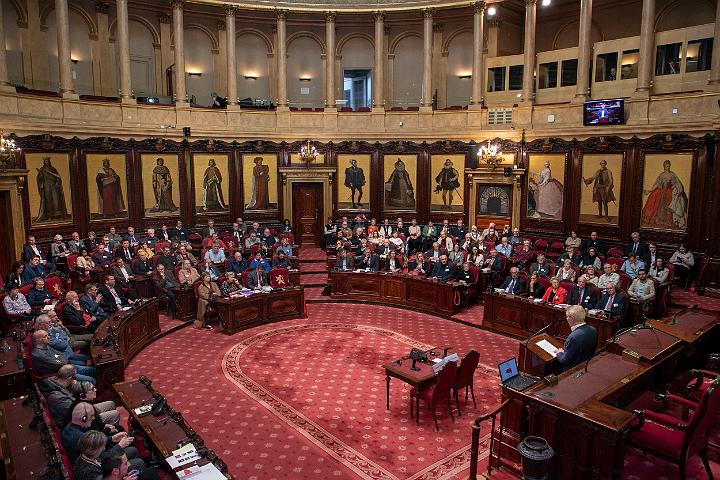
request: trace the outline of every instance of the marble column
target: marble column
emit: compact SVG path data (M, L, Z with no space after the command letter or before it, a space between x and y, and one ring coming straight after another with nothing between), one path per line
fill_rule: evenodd
M637 84L635 96L646 97L651 94L651 84L653 76L653 67L655 56L655 34L654 29L656 5L654 0L643 0L641 23L640 43Z
M10 85L9 80L7 62L7 55L5 42L4 21L4 14L2 9L2 5L0 2L0 91L14 92L15 88Z
M373 14L375 21L375 34L374 38L375 46L374 62L373 95L373 109L384 109L385 100L384 95L384 70L385 58L384 39L385 35L384 28L384 12L377 11Z
M524 50L523 88L522 95L523 102L532 102L534 98L535 80L534 75L536 59L535 47L536 41L535 35L536 25L536 8L537 0L525 0L526 7L525 12Z
M423 25L423 73L422 96L422 107L432 107L432 99L433 95L432 84L432 58L433 36L433 23L434 9L427 9L423 11L424 18Z
M184 38L183 13L183 8L184 0L171 0L173 11L174 47L175 75L174 78L175 81L174 90L175 101L176 105L183 105L187 104L186 80L185 75Z
M122 103L133 103L130 65L129 28L127 0L116 0L117 16L117 44L119 51L120 95Z
M575 101L582 102L589 98L590 76L590 72L593 53L591 40L592 18L592 4L593 0L581 0L580 11L579 40L577 74L577 79Z
M471 105L481 105L483 102L483 92L482 83L484 68L484 57L483 53L484 41L484 20L486 5L484 1L480 1L473 4L474 11L473 24L473 53L472 76L472 82Z
M227 93L228 109L233 109L237 108L237 102L238 98L237 89L237 71L236 48L236 18L237 6L226 6L225 10L226 20L225 18L226 32L226 47L227 59L226 63L227 75Z
M716 6L716 17L714 31L714 36L712 56L711 69L709 83L714 91L720 89L720 4Z
M326 84L325 107L331 109L336 108L335 73L336 43L335 20L336 16L335 12L325 12L326 43Z
M287 52L286 15L286 11L281 10L277 12L277 50L278 54L277 63L277 81L278 107L284 108L288 108L287 81Z
M72 76L71 52L70 43L69 21L67 0L55 0L57 39L58 60L59 70L59 88L60 92L63 97L77 98L74 88Z

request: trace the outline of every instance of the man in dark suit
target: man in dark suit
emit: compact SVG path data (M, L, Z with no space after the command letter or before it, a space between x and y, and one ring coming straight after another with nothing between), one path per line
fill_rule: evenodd
M208 219L207 223L207 227L203 228L203 239L207 238L212 236L213 233L218 233L215 228L214 225L214 220L210 219Z
M139 275L145 275L153 273L153 264L152 260L148 259L145 251L141 250L138 254L138 258L134 260L132 264L132 268L135 273Z
M131 299L137 298L131 287L130 278L134 275L130 266L131 265L125 263L122 258L116 258L110 272L115 279L116 287L120 289L122 293L126 294Z
M362 256L358 256L355 262L358 268L362 269L366 269L372 271L379 271L379 266L378 255L372 252L367 248Z
M604 255L606 251L603 240L599 239L596 231L592 231L588 239L583 240L581 244L581 248L582 254L587 255L590 247L594 247L598 255Z
M239 251L235 251L233 259L228 262L228 266L227 271L233 272L239 277L247 268L247 264L246 260L242 257L242 253Z
M134 257L136 253L135 248L131 246L129 240L125 239L121 241L121 245L115 250L114 255L115 258L121 258L126 263L130 263Z
M32 282L36 278L45 278L46 276L45 270L40 262L40 257L35 256L27 263L26 263L22 274L22 278L24 283L28 283Z
M103 297L98 291L98 287L95 283L90 283L85 286L84 295L79 300L80 307L88 314L95 317L100 320L107 318L108 314L102 307L101 304Z
M566 309L566 318L571 330L562 348L556 350L556 358L562 366L563 371L568 370L586 361L593 356L597 343L597 333L595 328L585 323L585 309L577 305L572 305Z
M506 293L512 293L510 294L519 295L525 292L525 280L519 276L519 269L516 267L511 267L509 276L507 276L500 288L506 292Z
M251 272L248 276L248 288L253 289L259 289L266 286L270 286L270 283L262 265L258 264L255 270Z
M186 241L188 238L188 234L187 230L183 226L182 220L178 220L176 226L172 229L170 234L172 238L176 238L181 241Z
M352 270L354 266L354 260L352 255L348 255L347 249L342 249L339 253L336 262L335 268L339 270Z
M596 307L603 310L607 316L617 317L622 315L625 313L626 305L626 301L625 296L617 292L615 284L611 283L607 283L606 290L596 305Z
M654 243L650 243L648 246L648 251L642 258L647 269L649 270L652 266L656 265L657 258L662 258L662 255L657 250L657 245Z
M490 255L485 261L483 265L483 271L489 272L487 286L488 291L492 291L492 290L496 284L496 279L499 273L503 270L503 266L502 257L497 250L494 249L490 251Z
M631 242L626 246L625 253L627 255L631 253L635 254L637 258L643 258L648 252L647 244L641 240L639 232L636 231L631 234Z
M39 258L39 263L50 273L56 271L56 266L52 262L48 262L41 250L36 244L35 237L33 236L28 236L28 243L24 246L23 251L23 260L27 263L29 263L35 255Z
M532 264L530 270L530 274L537 271L538 276L549 277L550 275L550 266L545 260L545 255L539 254L537 257L537 261Z
M135 233L134 227L128 227L127 230L127 234L123 236L123 239L125 239L129 240L130 246L135 247L139 246L140 244L140 237L137 235Z
M432 272L431 277L439 280L443 282L446 282L453 279L455 276L455 271L453 263L448 262L448 258L446 254L441 254L439 261L435 265Z
M121 294L121 292L115 288L115 279L113 275L108 275L103 285L98 292L102 297L100 305L105 312L114 312L122 307L127 306L133 302L129 300Z
M105 249L105 245L101 242L97 246L95 251L91 257L94 263L97 267L104 268L108 268L112 262L112 254Z
M154 251L157 244L159 240L155 233L155 228L148 228L146 232L146 236L142 238L141 242L146 244L148 248Z
M582 276L577 280L577 284L570 292L568 300L568 304L573 305L579 305L587 309L592 309L596 307L597 297L596 298L597 290L587 286L587 282L586 277Z

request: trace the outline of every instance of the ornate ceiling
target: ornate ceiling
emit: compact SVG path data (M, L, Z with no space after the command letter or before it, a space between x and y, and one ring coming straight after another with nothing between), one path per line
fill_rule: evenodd
M390 1L382 0L251 0L189 0L195 3L218 4L222 5L235 4L244 9L283 9L299 11L325 11L346 12L408 10L412 9L435 8L469 5L476 2L469 0L394 0Z

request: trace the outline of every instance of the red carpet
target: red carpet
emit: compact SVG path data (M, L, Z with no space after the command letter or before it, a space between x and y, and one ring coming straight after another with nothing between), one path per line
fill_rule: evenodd
M310 273L306 274L302 274L300 278L302 285L310 285L315 286L324 285L328 283L328 277L327 273Z
M700 296L693 292L688 290L681 289L674 287L672 293L672 302L680 306L687 306L697 304L699 308L706 310L717 312L720 312L720 298L705 296Z
M325 262L327 258L326 251L319 248L315 248L301 247L299 251L299 257L301 261L320 261Z

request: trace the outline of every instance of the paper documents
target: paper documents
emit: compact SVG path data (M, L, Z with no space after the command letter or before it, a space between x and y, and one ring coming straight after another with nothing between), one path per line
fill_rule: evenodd
M171 456L165 459L169 465L173 469L187 464L199 459L200 458L194 446L191 442L179 449L173 451Z
M556 347L546 340L545 341L544 339L537 342L535 344L546 352L554 357L557 355L555 353Z
M226 478L213 464L209 463L201 467L196 465L176 472L178 479L199 480L226 480Z

